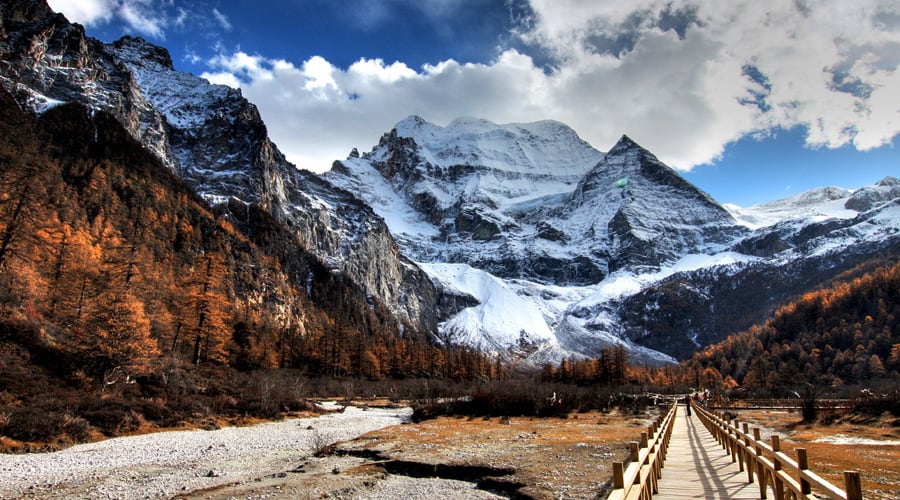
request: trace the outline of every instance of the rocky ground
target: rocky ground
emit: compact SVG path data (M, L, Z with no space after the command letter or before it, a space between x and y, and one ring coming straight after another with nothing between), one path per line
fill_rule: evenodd
M350 407L343 412L245 427L146 434L81 445L53 453L21 455L0 455L0 498L248 498L408 498L593 498L604 493L612 461L624 459L627 442L639 435L651 416L590 413L573 415L568 418L471 418L443 417L416 424L409 423L409 407Z
M612 462L626 460L628 443L637 439L657 413L634 415L629 414L589 412L571 415L567 418L477 418L443 417L413 425L376 431L337 447L337 452L381 460L383 468L390 472L418 475L432 474L448 478L466 478L483 488L508 497L549 499L605 497L612 474Z
M15 455L0 455L0 498L166 498L181 495L189 496L218 488L277 476L296 469L318 449L330 443L347 440L376 429L397 425L408 420L412 410L406 407L370 408L347 407L345 411L329 413L318 417L286 420L247 427L233 427L210 431L191 431L164 432L119 438L75 446L55 453Z
M634 415L630 414L589 412L562 418L489 418L441 417L419 423L384 428L338 444L324 458L308 457L295 469L250 482L228 485L184 496L222 499L241 498L407 498L411 499L500 498L605 498L613 461L625 460L627 444L638 436L656 413Z

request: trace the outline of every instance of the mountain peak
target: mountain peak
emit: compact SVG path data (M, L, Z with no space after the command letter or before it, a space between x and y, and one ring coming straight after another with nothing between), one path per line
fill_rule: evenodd
M464 116L454 119L451 123L447 125L446 129L471 129L475 130L484 129L493 129L498 128L497 124L488 120L480 118Z
M419 126L430 123L422 117L418 115L413 114L408 116L396 124L395 127L402 126Z
M614 146L609 150L608 154L613 155L618 155L630 150L635 150L648 151L641 146L632 139L627 135L623 134Z
M900 197L900 179L891 176L887 176L874 185L861 188L855 191L845 204L845 208L862 212L870 210L882 204L890 201L896 198Z
M892 176L887 176L882 179L875 184L878 186L883 187L887 187L900 186L900 179Z
M156 65L163 69L170 70L175 69L169 51L164 48L151 43L139 37L133 37L127 35L112 43L116 50L117 55L122 58L127 62L139 66L145 66Z
M402 136L405 132L417 130L426 125L431 125L429 122L420 116L416 115L410 115L395 124L393 128Z
M414 148L416 158L408 166L420 164L443 168L465 166L469 169L478 168L522 174L560 176L580 178L603 157L601 153L582 140L571 128L559 122L547 121L524 123L498 124L479 118L458 118L445 126L435 125L418 116L412 115L397 123L394 128L368 156L378 161L384 161L395 156L398 148L410 148L409 154ZM391 140L392 135L413 141L414 147L407 141Z

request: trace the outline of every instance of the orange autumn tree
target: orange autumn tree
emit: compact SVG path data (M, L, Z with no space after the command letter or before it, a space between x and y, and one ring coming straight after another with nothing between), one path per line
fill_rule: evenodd
M91 312L85 326L84 342L88 352L94 352L93 360L97 373L103 373L105 379L109 379L111 374L117 371L123 372L128 376L144 374L148 372L152 362L160 353L156 340L151 336L150 323L142 302L128 292L114 291L107 291L95 303L99 305Z
M210 251L198 265L193 267L186 283L186 295L181 306L181 319L180 328L186 336L186 342L192 342L191 360L196 365L209 361L220 363L226 363L228 356L229 328L231 321L231 304L225 291L227 270L224 258L220 255ZM178 349L178 338L173 341L173 351Z

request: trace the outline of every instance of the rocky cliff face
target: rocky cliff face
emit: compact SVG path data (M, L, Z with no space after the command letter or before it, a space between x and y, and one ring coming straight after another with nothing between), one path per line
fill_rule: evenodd
M4 30L0 35L0 83L21 102L39 112L60 102L81 102L95 109L100 109L115 115L126 129L174 171L175 167L165 128L165 120L147 101L138 87L132 74L121 62L115 59L101 42L86 36L83 27L69 23L63 15L53 13L44 1L32 2L5 0L0 4Z
M724 208L628 137L624 136L579 183L568 204L569 217L581 221L592 221L583 230L594 235L594 240L608 249L608 268L612 271L640 266L657 268L688 253L708 253L729 243L745 232Z
M867 211L900 197L900 179L893 177L886 177L873 186L864 187L856 191L845 203L845 208L861 212Z
M247 202L258 203L267 208L284 205L286 198L283 182L286 160L268 138L267 132L256 107L243 98L240 91L226 86L209 84L206 80L175 70L168 52L139 38L125 37L103 48L117 61L123 65L134 80L136 91L164 118L166 133L171 152L167 159L175 165L177 173L201 193L215 201L216 196L233 196Z
M42 2L3 0L0 4L3 31L0 40L0 81L21 103L39 112L59 102L76 101L113 114L128 131L174 172L183 178L213 205L221 205L238 223L245 214L234 201L261 206L294 232L298 243L332 267L362 286L373 299L382 301L397 314L398 323L423 331L435 330L440 292L413 263L402 258L391 235L381 218L362 202L311 173L300 171L288 163L269 138L256 107L243 98L239 90L209 84L206 80L174 70L168 51L138 38L126 37L108 45L86 36L81 26L71 24L61 15L55 14Z

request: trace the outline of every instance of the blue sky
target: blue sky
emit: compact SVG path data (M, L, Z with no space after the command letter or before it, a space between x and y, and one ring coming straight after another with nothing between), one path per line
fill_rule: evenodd
M630 2L567 0L281 0L235 1L213 0L50 0L51 7L86 26L88 34L108 42L128 33L169 48L177 69L237 87L258 106L273 139L290 160L304 168L322 172L354 147L368 151L395 122L413 113L442 126L460 116L473 116L501 123L554 119L568 124L597 149L608 150L623 133L629 135L721 202L747 206L795 194L826 184L855 189L889 175L900 176L900 154L895 146L900 124L900 6L895 0L800 0L796 1L636 0Z

